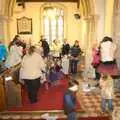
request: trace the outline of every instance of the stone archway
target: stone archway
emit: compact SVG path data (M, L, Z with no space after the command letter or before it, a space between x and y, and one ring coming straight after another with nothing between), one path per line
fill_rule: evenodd
M7 46L9 42L9 23L11 19L13 8L15 1L16 0L0 0L0 36L1 36L0 40L2 40Z
M97 38L96 33L97 27L98 17L95 13L95 5L94 7L95 3L94 4L93 0L80 0L80 10L81 14L84 19L84 21L86 29L84 40L85 42L85 76L90 77L94 76L93 75L93 71L94 73L92 66L91 67L92 53L92 45L96 40L96 36Z
M79 9L81 17L82 20L84 24L83 25L81 28L82 28L82 33L83 37L82 39L84 42L85 48L84 46L85 50L84 48L85 54L85 56L86 60L85 58L86 67L85 67L87 71L90 71L91 67L91 48L94 41L95 39L96 41L96 29L98 17L99 16L95 15L95 4L93 0L80 0L79 3L80 3L79 5ZM12 17L13 13L13 9L16 1L14 0L4 0L4 2L2 2L2 14L0 18L1 25L3 26L2 32L3 31L1 34L5 34L2 36L5 38L3 38L5 42L5 44L7 44L10 42L7 40L10 40L9 36L10 32L9 30L10 26L10 23L9 23ZM84 31L83 29L84 27Z

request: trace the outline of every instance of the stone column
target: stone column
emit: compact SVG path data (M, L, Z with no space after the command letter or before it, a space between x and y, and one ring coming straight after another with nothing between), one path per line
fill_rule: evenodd
M113 19L112 24L112 26L113 40L117 47L116 51L115 52L115 57L118 69L120 70L120 26L119 28L120 24L120 21L119 23L120 19L120 6L119 4L119 9L117 10L116 11L113 16L112 21ZM118 79L114 79L114 91L116 92L120 92L120 78L116 78Z
M96 39L96 33L97 35L96 30L97 26L96 28L97 25L98 17L99 16L93 15L89 16L83 20L87 21L86 22L86 27L87 31L86 31L85 46L86 46L85 49L85 76L89 78L95 77L94 76L94 70L92 66L91 67L92 55L92 46Z
M5 45L8 45L10 40L9 39L9 24L10 18L6 16L1 15L0 18L0 40L2 40Z

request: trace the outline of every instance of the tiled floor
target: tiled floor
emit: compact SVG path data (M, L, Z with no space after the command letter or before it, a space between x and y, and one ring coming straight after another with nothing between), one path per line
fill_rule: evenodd
M108 116L108 115L110 116L113 115L107 112L105 114L101 114L100 103L101 102L100 95L100 89L98 87L88 92L84 92L83 89L83 85L84 83L88 83L91 85L89 86L94 86L96 83L97 82L91 79L88 79L84 80L79 76L81 75L76 75L78 76L74 76L76 77L74 78L78 80L80 84L80 88L78 94L77 93L78 99L79 100L81 107L81 111L83 112L80 112L77 114L83 117L92 116L90 117L103 116ZM115 95L114 99L113 100L113 106L114 108L119 107L120 107L120 92L116 92ZM16 114L16 116L11 114L11 116L6 114L6 119L8 116L8 119L18 117L18 118L22 118L24 116L25 118L25 116L29 118L31 114L27 113L29 114L21 114L23 115ZM36 112L36 115L32 113L32 114L31 118L35 117L39 117L40 119L40 115L39 113L37 114ZM62 117L65 115L61 112L57 112L57 115ZM4 117L2 116L4 118L5 118L5 114L4 113Z
M94 86L96 83L96 81L92 79L82 80L84 79L82 79L78 76L74 79L77 79L79 81L80 85L80 89L78 93L78 98L80 102L82 109L84 112L84 114L82 115L89 116L98 116L102 115L104 116L111 115L111 113L107 112L106 112L103 114L101 114L101 110L100 105L102 104L100 104L101 102L100 91L99 87L97 87L92 90L88 92L84 92L83 89L83 85L84 83L88 83L91 85L89 86ZM116 107L120 107L120 92L115 92L113 102L113 108L115 109Z

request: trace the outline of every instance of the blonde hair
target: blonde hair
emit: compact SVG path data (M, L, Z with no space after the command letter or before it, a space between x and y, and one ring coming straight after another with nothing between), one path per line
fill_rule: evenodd
M36 47L34 46L30 46L30 48L28 50L28 54L31 55L35 52Z
M106 74L101 74L101 77L105 80L106 80L113 77L110 76L112 75Z

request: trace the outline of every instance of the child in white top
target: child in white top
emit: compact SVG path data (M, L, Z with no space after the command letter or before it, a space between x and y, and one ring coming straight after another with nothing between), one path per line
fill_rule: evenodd
M69 64L69 59L67 55L64 55L62 59L62 72L66 75L70 74L69 73L69 66L70 62Z

